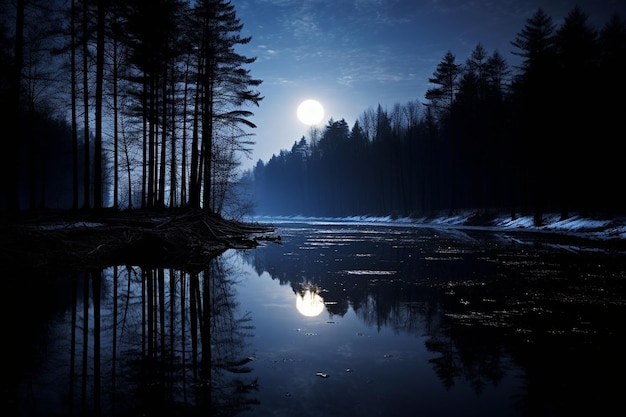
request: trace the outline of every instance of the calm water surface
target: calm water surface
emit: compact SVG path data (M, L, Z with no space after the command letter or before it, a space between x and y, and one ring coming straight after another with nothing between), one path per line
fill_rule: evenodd
M524 235L461 229L436 229L404 225L306 222L276 224L283 241L244 251L228 250L200 270L183 271L122 265L99 271L40 273L44 287L20 280L12 281L15 330L30 329L11 346L15 364L8 377L5 405L19 415L211 415L282 416L625 416L625 372L626 254L543 234Z

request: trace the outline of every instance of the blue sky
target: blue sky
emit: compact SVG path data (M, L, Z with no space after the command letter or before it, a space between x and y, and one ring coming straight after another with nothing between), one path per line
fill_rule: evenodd
M243 27L242 35L252 37L252 42L238 49L240 53L258 60L249 67L252 77L263 80L259 90L264 98L259 107L250 109L256 114L250 119L258 128L250 130L256 142L251 159L242 158L243 169L251 167L260 159L266 162L282 149L288 149L303 136L308 138L312 128L298 121L295 110L301 101L312 98L321 102L325 109L322 127L332 118L336 120L345 119L350 127L367 108L380 105L390 110L395 103L405 104L413 100L425 101L424 96L437 65L449 49L455 55L458 63L464 63L479 42L491 53L497 49L512 67L519 63L510 44L539 6L558 24L578 4L589 16L588 22L600 30L615 10L626 19L626 1L608 0L556 0L542 1L520 0L287 0L232 0Z

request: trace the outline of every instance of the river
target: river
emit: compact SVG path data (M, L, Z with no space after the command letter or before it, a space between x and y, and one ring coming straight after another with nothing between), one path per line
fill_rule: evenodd
M122 265L91 271L40 271L29 280L10 280L11 311L7 312L10 362L5 407L19 415L103 415L380 416L625 416L626 254L549 234L504 232L388 223L324 222L283 222L276 225L281 239L250 250L228 250L200 268L183 271Z

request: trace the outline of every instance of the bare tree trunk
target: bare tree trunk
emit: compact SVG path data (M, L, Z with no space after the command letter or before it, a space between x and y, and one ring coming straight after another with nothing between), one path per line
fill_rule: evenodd
M131 173L132 175L130 156L129 151L128 140L123 130L122 134L125 160L127 177L128 209L133 209L133 204L132 200L133 196L132 191L132 178Z
M189 206L193 208L200 208L200 175L199 134L199 116L200 100L203 87L199 82L194 100L193 125L191 157L190 183L189 188ZM199 58L199 66L202 67L202 60Z
M83 14L82 18L83 40L82 48L83 70L83 100L84 140L84 197L83 208L87 209L91 207L90 200L91 189L90 182L90 150L89 127L89 96L88 73L88 17L89 13L88 11L87 0L83 0Z
M176 168L177 164L176 155L177 150L176 147L176 106L176 81L175 76L176 72L172 69L171 84L171 120L172 126L171 133L170 170L170 198L169 205L171 209L176 206L177 193Z
M71 118L72 140L72 166L73 184L72 188L73 192L72 203L72 209L78 210L79 200L78 158L78 143L77 120L76 79L76 9L75 0L72 0L71 7L71 22L70 26L71 38L71 95Z
M155 121L155 92L154 79L152 76L148 83L149 87L148 96L149 103L148 108L149 117L150 121L148 129L148 157L147 155L148 176L147 191L148 189L147 202L147 208L152 209L154 206L155 196L154 198L155 184L155 126L154 119Z
M117 21L117 8L114 12L115 25L116 29L116 33L113 40L113 74L112 78L113 84L113 130L114 128L113 139L114 143L113 148L114 155L113 170L114 181L113 186L113 207L118 210L119 206L119 134L118 127L119 123L118 118L118 68L117 56L118 50Z
M182 109L183 109L182 122L182 139L181 162L181 185L180 189L181 193L180 198L180 205L186 205L187 203L187 162L187 105L189 86L189 57L186 64L184 95Z
M162 110L161 135L161 149L159 169L159 178L158 203L159 207L163 207L165 204L165 185L166 163L167 135L167 91L167 65L165 62L163 72L162 95L161 112Z
M98 209L103 207L102 147L102 122L103 92L104 62L104 53L105 7L104 0L99 0L97 6L97 16L96 67L96 83L95 106L95 128L94 151L94 208Z
M16 21L14 51L14 62L13 71L11 75L12 80L10 90L10 109L7 115L7 123L14 123L18 118L20 114L20 105L23 59L23 47L24 39L23 34L24 26L25 0L17 0L16 7ZM7 186L6 193L6 208L10 211L19 211L18 166L18 140L13 139L5 141L8 148L7 157L4 158L5 176Z
M147 167L148 151L148 137L147 126L148 122L147 95L148 89L146 75L144 71L143 89L142 94L142 124L143 122L142 131L142 178L141 201L141 207L142 209L146 208L147 200L147 174L148 165Z

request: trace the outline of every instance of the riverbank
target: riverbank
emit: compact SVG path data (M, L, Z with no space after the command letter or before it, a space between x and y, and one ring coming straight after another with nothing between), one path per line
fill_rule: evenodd
M561 219L559 214L553 213L544 215L542 225L535 225L533 215L522 215L512 218L510 213L500 212L480 213L470 210L453 212L442 212L427 216L406 217L388 216L357 216L326 218L299 216L268 216L252 217L250 221L277 225L281 223L298 221L307 222L343 222L385 224L409 224L423 226L464 229L477 229L491 231L501 231L525 233L553 233L571 237L607 242L623 241L626 245L626 217L606 218L598 218L584 217L577 214L572 215L566 219Z
M202 210L127 211L104 210L100 211L49 211L21 213L5 221L0 229L0 262L4 265L20 265L39 268L96 268L119 264L168 267L190 270L204 267L211 258L227 249L233 248L246 249L256 247L262 239L273 239L271 226L251 224L227 219Z
M104 210L100 211L57 211L25 212L4 220L0 227L0 261L4 269L22 265L37 268L96 268L119 264L168 267L190 270L202 269L211 258L228 249L253 249L263 240L280 241L280 236L275 234L275 228L284 222L336 222L390 224L411 224L426 227L478 230L521 234L532 233L558 234L570 241L584 241L600 247L622 251L626 249L626 218L596 219L574 215L564 220L557 214L546 214L542 225L536 226L532 216L520 216L514 219L504 213L478 214L472 211L463 211L411 218L358 216L338 218L316 218L296 216L282 217L255 217L241 221L226 219L202 210L121 211Z
M604 219L585 217L576 214L562 220L559 214L554 213L544 215L542 225L534 225L534 219L532 215L519 216L512 218L509 214L499 213L481 215L469 211L450 216L437 216L430 218L424 218L419 221L435 225L470 226L493 228L499 230L510 230L558 233L598 240L626 239L626 218L620 218Z

